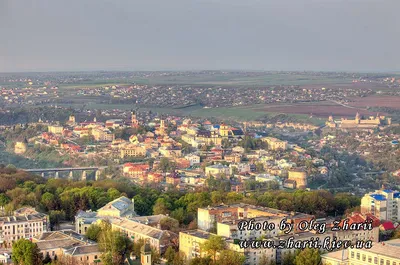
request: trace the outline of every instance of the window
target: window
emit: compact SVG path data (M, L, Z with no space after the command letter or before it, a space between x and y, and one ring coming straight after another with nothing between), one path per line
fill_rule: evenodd
M378 264L378 258L376 257L374 257L374 264Z
M354 258L354 253L355 252L351 251L351 258Z
M371 256L368 256L368 263L371 263L372 261L372 260Z
M384 265L384 260L382 259L380 259L380 265Z
M362 256L362 261L366 261L366 255L364 253Z
M357 253L357 260L360 260L360 253Z

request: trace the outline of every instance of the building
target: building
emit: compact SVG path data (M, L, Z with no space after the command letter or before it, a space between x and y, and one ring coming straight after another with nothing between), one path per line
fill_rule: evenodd
M49 125L48 127L48 131L49 133L58 134L62 134L63 130L64 130L63 126L53 125Z
M351 248L344 250L329 253L321 255L322 261L322 265L376 265L400 265L400 239L391 240L378 243L374 243L370 249L364 248L359 249L355 248Z
M117 217L121 218L122 217L126 217L131 218L137 216L136 212L134 210L134 201L123 196L108 203L96 212L88 211L79 211L75 217L75 231L80 234L85 234L89 226L95 222L100 219L111 219Z
M66 261L77 262L74 264L101 265L101 261L100 259L101 253L98 246L95 242L89 240L83 236L71 230L61 230L59 231L45 232L33 238L32 242L36 243L44 257L49 256L52 260L56 259Z
M230 172L230 171L229 167L221 164L216 164L214 165L208 166L205 168L205 172L206 176L215 176L213 177L220 176L228 176Z
M375 216L380 220L400 221L400 192L385 189L383 190L377 190L371 193L365 194L361 200L361 214L367 214L369 213Z
M169 246L178 246L178 235L170 231L160 229L141 223L125 218L114 218L111 222L112 229L119 231L126 235L127 237L136 242L140 239L143 239L149 243L158 253L163 254Z
M16 142L14 148L14 152L17 154L22 154L26 152L27 150L27 144L24 140L23 142Z
M151 248L150 244L146 241L144 245L142 246L141 251L141 265L151 265Z
M296 188L299 189L303 189L307 187L307 176L306 172L303 169L297 168L288 171L288 180L291 180L296 182Z
M333 119L333 116L329 116L328 120L326 123L327 127L331 128L352 129L369 129L378 128L378 127L391 125L391 118L386 117L382 115L379 115L379 112L375 117L371 115L368 119L364 119L359 113L357 113L354 120L350 119L342 118L341 121L337 122Z
M259 217L267 217L288 218L288 220L292 220L295 224L303 220L310 220L314 217L311 215L299 213L283 211L271 208L256 206L248 204L240 203L239 204L227 205L223 204L218 206L202 208L198 208L198 214L197 218L198 222L198 228L205 231L216 229L215 225L220 222L220 223L228 221L237 220L247 219Z
M139 127L139 121L137 119L135 111L132 111L131 114L131 127L135 128Z
M210 233L200 230L189 230L191 231L179 232L179 251L185 254L188 260L190 260L197 257L201 257L206 255L201 249L201 245L205 243L210 237L217 234ZM222 236L226 242L226 248L232 250L241 254L246 257L245 264L248 265L255 265L259 264L261 257L265 256L269 258L270 260L275 261L275 249L271 248L262 248L258 249L248 248L240 248L232 239Z
M146 148L140 145L134 144L127 144L129 145L125 145L120 151L120 156L121 158L138 157L145 157L147 152Z
M288 148L288 144L287 141L283 141L279 139L271 137L265 137L260 139L268 144L268 149L271 150L285 150Z
M93 137L95 140L96 141L103 141L112 142L115 138L115 136L110 130L102 128L96 128L94 129L93 129L91 133L92 133Z
M190 166L196 165L200 164L200 156L193 154L188 154L190 155L186 155L185 158L186 159L190 162Z
M11 247L13 242L21 238L30 239L40 234L49 230L49 219L48 215L37 212L34 208L25 207L27 208L22 208L15 211L13 216L0 217L0 243L5 247Z

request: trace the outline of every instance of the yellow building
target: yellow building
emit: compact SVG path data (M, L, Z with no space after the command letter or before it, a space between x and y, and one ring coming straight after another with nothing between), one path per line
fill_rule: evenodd
M49 125L48 128L48 132L55 134L62 134L64 128L62 127L64 126L53 125Z
M333 119L333 116L329 116L328 121L325 123L327 127L334 128L338 127L344 129L367 129L378 128L376 127L391 125L391 118L386 117L382 115L377 114L375 117L371 116L367 119L362 118L360 114L358 112L355 117L355 119L352 119L342 118L341 121L337 122Z
M265 137L261 139L268 144L268 149L271 150L286 150L288 146L288 145L287 141L283 141L279 139L271 137Z
M367 248L355 249L357 248L338 251L325 254L321 256L323 265L400 265L400 239L396 239L377 243L373 243L372 248L368 249Z
M115 139L115 135L108 130L106 130L102 128L94 128L91 133L96 141L106 141L111 142Z
M201 246L212 236L218 235L200 230L189 230L191 231L179 232L179 251L185 254L188 260L198 257L203 257L208 254L201 250ZM234 244L233 240L222 236L225 240L227 249L229 249L239 253L246 257L245 264L252 265L258 265L264 255L271 261L275 261L276 257L275 254L276 250L272 248L262 248L258 249L248 248L240 248L240 245Z
M175 245L178 241L178 235L172 232L167 230L163 230L144 224L125 218L116 218L111 221L111 225L113 230L120 231L133 241L136 242L141 239L142 239L149 243L158 253L163 254L168 247Z
M17 142L15 143L14 152L17 154L22 154L26 152L27 148L27 144L24 142Z
M307 175L305 171L301 169L294 169L288 171L288 179L291 180L296 181L296 188L301 189L303 189L307 187Z
M121 158L132 157L145 157L146 155L146 148L142 146L134 144L127 144L129 145L125 145L120 151L120 156Z

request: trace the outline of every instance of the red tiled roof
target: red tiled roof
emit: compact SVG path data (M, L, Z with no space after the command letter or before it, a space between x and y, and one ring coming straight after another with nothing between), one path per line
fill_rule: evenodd
M395 230L396 229L393 224L392 222L388 221L385 222L381 224L381 225L385 231L391 230Z

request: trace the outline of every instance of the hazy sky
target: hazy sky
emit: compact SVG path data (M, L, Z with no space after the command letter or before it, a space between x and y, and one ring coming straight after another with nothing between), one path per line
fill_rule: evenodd
M184 70L217 69L297 70L400 71L400 0L139 0L0 0L0 72L11 71L114 70Z

